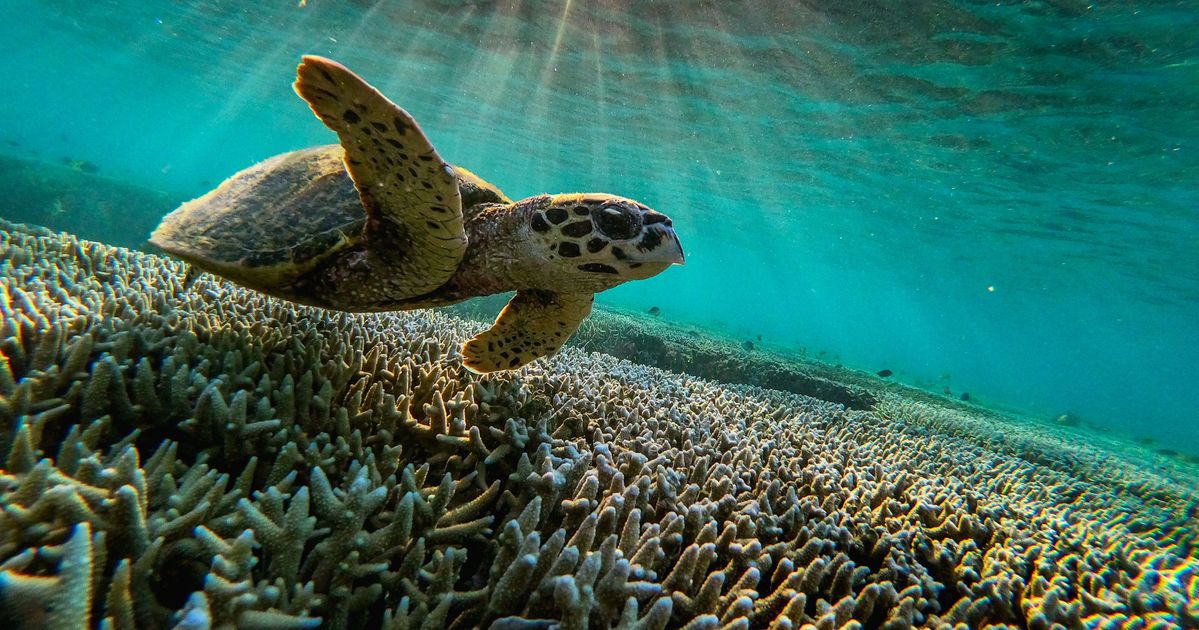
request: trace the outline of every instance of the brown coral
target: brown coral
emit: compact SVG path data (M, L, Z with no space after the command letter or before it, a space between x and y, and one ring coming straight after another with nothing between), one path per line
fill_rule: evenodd
M287 305L203 276L188 288L178 263L64 237L11 229L0 234L0 456L0 612L34 626L51 615L65 627L362 627L621 628L1062 626L1139 627L1199 625L1194 490L1140 474L1110 458L1083 466L1045 440L966 439L971 422L925 404L884 399L873 410L858 410L778 391L714 383L576 350L518 372L481 377L463 370L455 348L477 327L433 312L354 316ZM1038 448L1032 459L1017 452L1029 443Z

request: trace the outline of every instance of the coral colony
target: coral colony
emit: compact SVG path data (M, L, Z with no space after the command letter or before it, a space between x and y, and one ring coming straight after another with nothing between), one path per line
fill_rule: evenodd
M1199 624L1195 490L1068 443L976 419L964 411L882 393L864 410L778 390L724 385L573 348L519 371L480 377L463 370L458 349L481 325L430 312L351 315L293 306L202 275L189 286L181 263L8 224L0 235L0 506L0 615L6 628L564 628L881 628L1022 627L1171 628Z

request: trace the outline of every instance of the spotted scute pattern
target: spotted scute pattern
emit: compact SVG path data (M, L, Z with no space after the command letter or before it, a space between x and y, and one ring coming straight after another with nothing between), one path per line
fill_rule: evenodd
M403 292L415 297L443 285L457 269L466 247L460 191L454 171L439 155L413 118L344 66L322 57L305 56L298 68L295 90L307 101L316 115L331 129L336 132L345 151L345 165L357 189L367 213L366 236L368 245L394 259L396 270L403 278Z
M518 368L538 358L556 353L591 311L594 295L590 293L570 294L536 290L520 290L512 299L501 313L492 327L463 345L463 364L474 372L489 372Z

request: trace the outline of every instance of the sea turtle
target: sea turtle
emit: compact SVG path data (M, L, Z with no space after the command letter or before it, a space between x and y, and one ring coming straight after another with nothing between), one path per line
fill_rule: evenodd
M463 344L463 365L477 373L513 369L558 351L591 310L594 294L628 281L648 278L685 259L670 218L635 201L603 193L540 195L513 202L497 188L463 168L446 164L411 116L347 68L322 57L303 56L294 89L341 142L277 155L232 176L215 189L169 213L152 235L149 242L197 267L263 293L299 303L337 310L363 312L417 309L451 304L474 297L516 290L516 294L489 329Z

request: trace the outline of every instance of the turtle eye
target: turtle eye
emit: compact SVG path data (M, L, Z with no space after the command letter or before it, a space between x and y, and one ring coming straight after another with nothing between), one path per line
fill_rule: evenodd
M641 225L638 214L621 206L611 205L605 205L593 212L593 219L599 230L610 238L624 240L633 238L639 233Z

